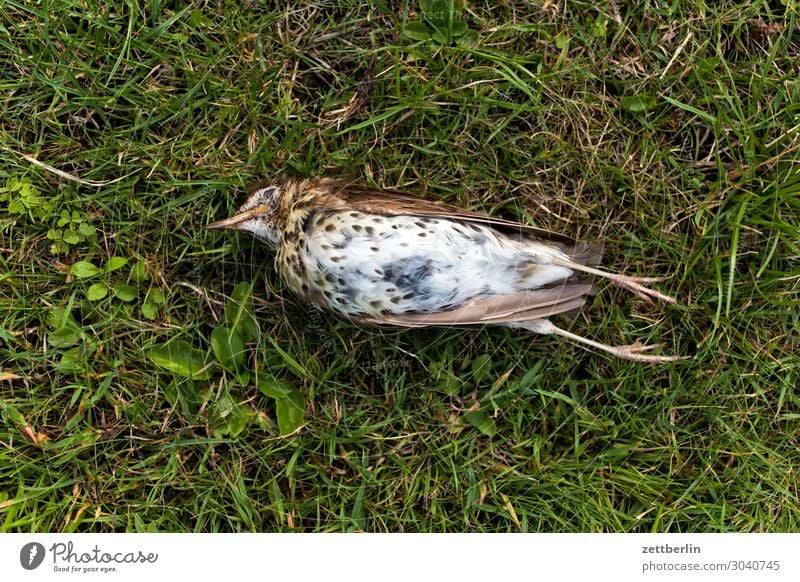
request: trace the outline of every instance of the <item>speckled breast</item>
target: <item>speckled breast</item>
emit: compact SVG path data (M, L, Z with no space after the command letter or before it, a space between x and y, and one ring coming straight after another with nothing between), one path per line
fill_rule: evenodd
M422 218L410 216L384 216L353 211L317 212L306 221L302 230L293 233L278 255L278 263L285 281L298 294L316 304L345 316L369 316L410 313L429 313L454 309L473 299L517 291L525 286L519 275L523 266L531 264L519 244L487 226L445 218Z

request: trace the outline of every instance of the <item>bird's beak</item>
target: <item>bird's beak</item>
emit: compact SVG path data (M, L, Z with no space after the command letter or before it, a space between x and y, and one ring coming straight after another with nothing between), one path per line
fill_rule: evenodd
M244 212L237 214L231 217L208 224L206 228L210 230L223 230L227 229L232 230L238 230L240 224L250 219L265 213L269 210L267 206L260 206Z

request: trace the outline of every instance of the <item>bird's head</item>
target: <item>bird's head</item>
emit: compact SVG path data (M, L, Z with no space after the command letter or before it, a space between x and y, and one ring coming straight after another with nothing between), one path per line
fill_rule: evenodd
M271 184L269 185L259 185L250 189L248 197L233 216L207 225L206 229L219 230L225 229L250 232L258 238L274 246L278 242L279 234L276 219L280 209L281 195L283 186Z

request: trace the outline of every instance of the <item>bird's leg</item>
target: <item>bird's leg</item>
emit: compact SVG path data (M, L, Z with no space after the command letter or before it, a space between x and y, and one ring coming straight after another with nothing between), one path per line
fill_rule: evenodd
M622 359L639 362L658 363L677 361L688 358L681 356L661 356L641 353L660 347L660 344L647 346L637 344L618 346L612 346L577 335L556 326L546 319L537 319L532 321L520 322L518 326L540 334L552 334L604 351Z
M575 270L599 276L610 280L631 291L640 297L649 301L652 297L669 303L676 304L675 299L658 291L646 287L645 284L663 281L666 278L660 277L640 277L611 273L590 266L578 264L571 261L554 260L553 264Z

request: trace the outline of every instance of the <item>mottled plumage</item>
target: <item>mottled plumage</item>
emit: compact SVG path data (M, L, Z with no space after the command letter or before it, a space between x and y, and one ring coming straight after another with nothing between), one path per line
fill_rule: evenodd
M330 179L288 180L252 187L245 202L234 217L211 224L208 228L246 230L276 249L276 268L288 287L306 300L358 323L410 327L492 324L523 328L539 333L560 335L630 360L654 362L673 361L678 357L643 354L654 346L610 346L572 334L553 325L546 317L578 308L596 288L585 279L592 274L605 277L643 297L675 302L671 298L643 285L659 280L618 275L597 269L602 253L601 246L574 241L544 230L417 198L403 193L378 190Z

